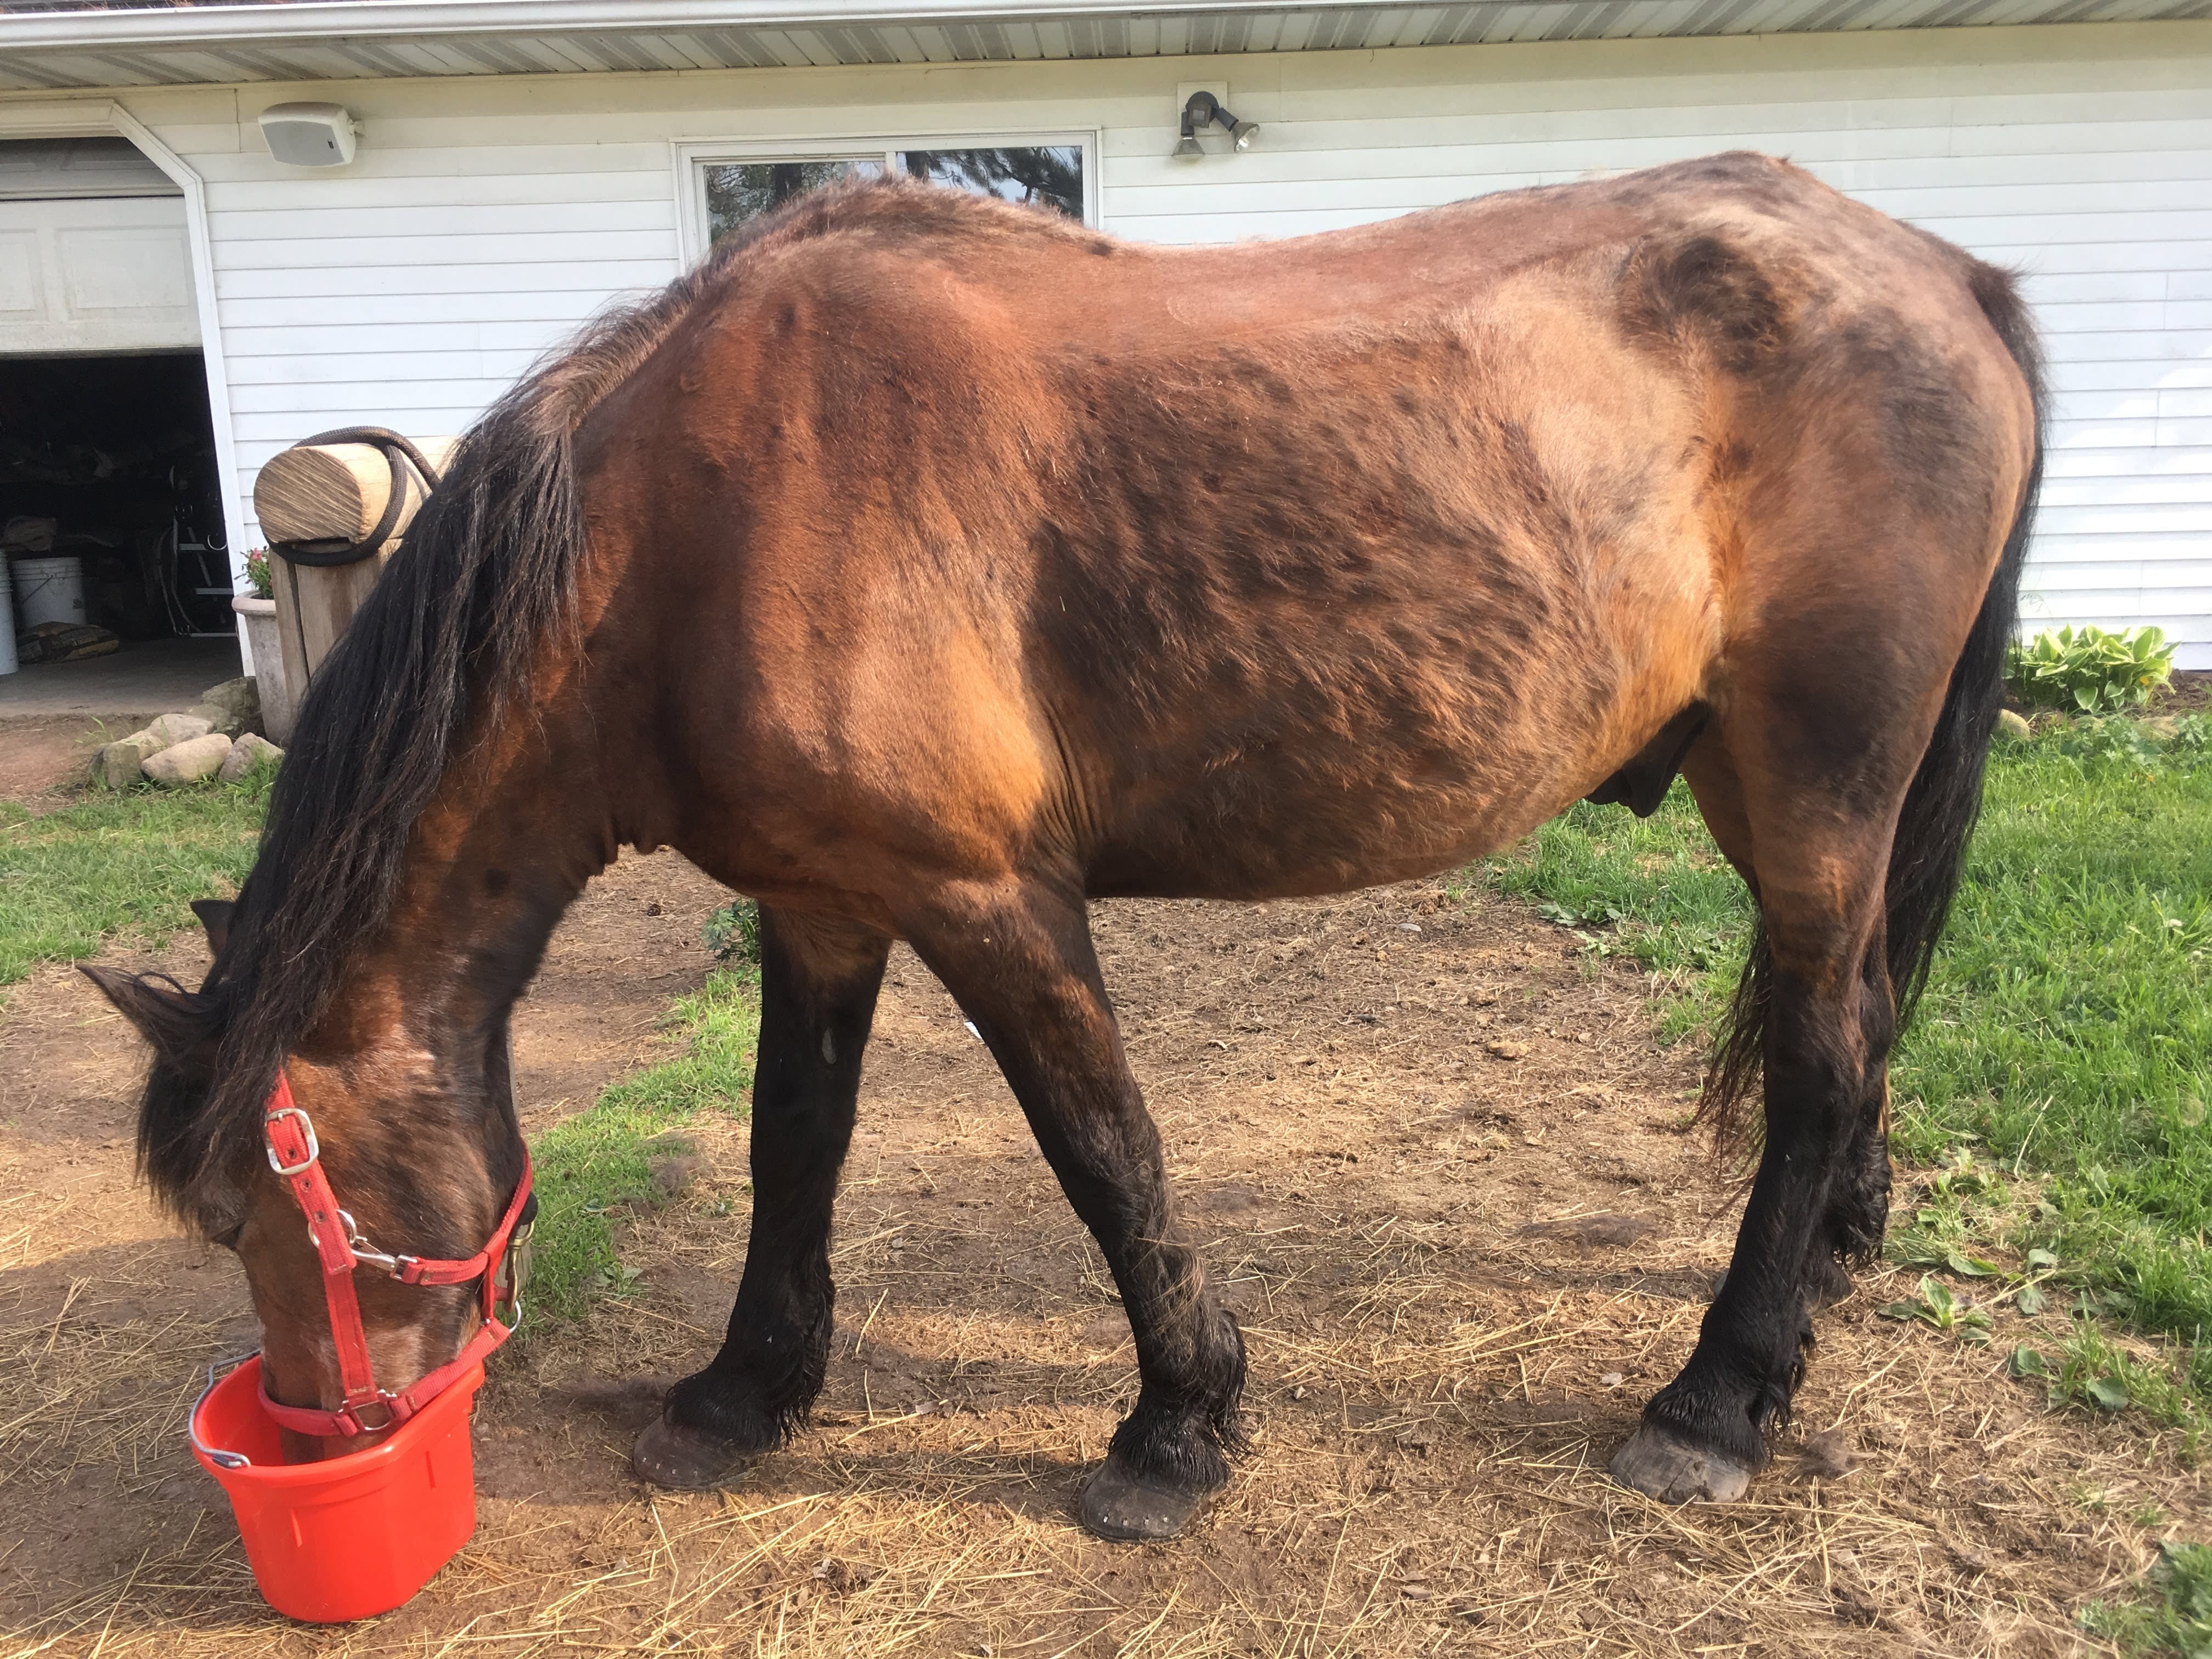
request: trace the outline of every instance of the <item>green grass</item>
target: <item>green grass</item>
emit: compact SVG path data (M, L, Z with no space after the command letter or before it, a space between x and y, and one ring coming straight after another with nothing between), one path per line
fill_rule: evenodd
M1655 976L1661 1002L1662 1035L1669 1041L1702 1031L1729 995L1740 970L1750 920L1749 899L1742 883L1711 843L1685 787L1678 782L1656 815L1639 820L1623 809L1580 804L1540 830L1514 853L1491 860L1486 875L1494 890L1528 901L1545 919L1572 930L1593 955L1628 959Z
M210 783L176 789L94 790L64 809L34 817L13 804L0 804L0 986L15 983L41 962L76 962L95 955L108 935L119 933L157 949L179 928L196 925L187 902L233 890L252 867L271 775L262 771L234 784Z
M620 1262L616 1249L616 1225L623 1215L661 1201L651 1172L654 1160L690 1151L681 1131L706 1110L743 1113L751 1084L759 1018L757 970L744 965L712 974L699 991L678 1001L665 1019L664 1027L685 1033L685 1053L605 1088L592 1106L538 1136L532 1149L539 1209L529 1291L528 1321L561 1323L580 1316L595 1296L625 1290L636 1274Z
M2149 1601L2118 1606L2095 1602L2082 1611L2079 1621L2084 1630L2113 1642L2129 1655L2179 1655L2181 1659L2212 1659L2212 1546L2167 1542L2149 1574Z
M1983 1243L2053 1252L2060 1285L2088 1297L2087 1313L2172 1340L2176 1384L2156 1413L2199 1428L2212 1393L2212 764L2200 722L2185 722L2179 742L2154 743L2131 720L2065 726L1994 750L1983 818L1927 994L1894 1061L1895 1146L1901 1158L1957 1172L1923 1182L1920 1208L1902 1207L1893 1225L1893 1255L1952 1269ZM1627 957L1658 976L1668 1036L1707 1031L1734 982L1749 921L1748 902L1679 784L1656 816L1640 823L1619 809L1579 805L1486 869L1489 883L1580 934L1592 951ZM2041 1198L2032 1206L2014 1198L2012 1179L2039 1176Z

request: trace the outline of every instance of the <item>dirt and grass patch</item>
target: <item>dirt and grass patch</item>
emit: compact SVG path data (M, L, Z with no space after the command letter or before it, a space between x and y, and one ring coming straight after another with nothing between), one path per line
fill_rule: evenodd
M683 1042L682 1053L605 1088L591 1107L544 1130L533 1139L532 1157L540 1207L529 1292L537 1316L558 1322L581 1316L596 1295L623 1292L635 1284L641 1271L623 1262L617 1249L617 1230L623 1218L662 1204L689 1187L702 1166L700 1142L685 1132L707 1112L741 1118L750 1097L759 1020L757 970L746 963L713 972L699 989L677 1000L663 1027Z
M2172 1456L2197 1458L2212 1412L2212 744L2199 714L2160 727L2129 719L2040 721L2035 734L1992 750L1984 812L1925 998L1893 1066L1895 1152L1909 1165L1887 1249L1891 1260L1924 1274L1914 1292L1890 1305L1891 1315L1935 1339L2002 1345L2014 1380L2058 1407L2139 1413L2166 1431ZM1489 866L1491 885L1528 900L1593 957L1627 958L1653 976L1667 1040L1709 1036L1739 968L1750 914L1746 892L1714 848L1680 784L1652 820L1582 805ZM1996 1310L2036 1318L1997 1333L1989 1317Z
M2146 1596L2115 1604L2097 1602L2086 1608L2081 1623L2087 1631L2111 1638L2125 1652L2172 1654L2182 1659L2204 1659L2212 1655L2212 1545L2166 1545L2148 1575Z
M252 864L270 776L263 772L231 784L210 783L179 789L93 790L54 810L37 813L18 803L0 801L0 988L15 983L37 963L87 960L112 935L158 950L177 929L196 925L187 906L195 898L234 893Z

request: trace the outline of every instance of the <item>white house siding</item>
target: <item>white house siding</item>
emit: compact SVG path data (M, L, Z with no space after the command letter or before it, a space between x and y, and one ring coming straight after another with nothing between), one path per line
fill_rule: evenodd
M459 429L541 353L614 297L665 281L681 264L672 143L1097 131L1104 226L1129 236L1183 242L1279 236L1361 222L1437 202L1741 146L1787 155L1844 191L1994 258L2026 268L2054 368L2053 447L2028 587L2031 617L2122 625L2154 621L2185 642L2185 665L2212 665L2212 24L2181 23L1442 47L1172 59L272 84L113 94L203 173L244 501L258 465L290 440L331 425L374 421L425 436ZM303 97L343 101L366 126L357 162L326 174L282 168L266 155L252 119L266 105ZM1179 86L1226 87L1234 108L1264 128L1251 153L1170 161Z

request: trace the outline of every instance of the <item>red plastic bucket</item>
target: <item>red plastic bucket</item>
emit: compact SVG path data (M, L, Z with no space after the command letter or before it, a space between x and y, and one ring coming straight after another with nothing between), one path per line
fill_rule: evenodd
M295 1620L331 1624L367 1618L399 1607L422 1588L471 1535L477 1524L469 1413L484 1373L475 1366L382 1442L364 1450L318 1462L285 1463L279 1427L261 1407L259 1358L256 1355L216 1382L194 1407L191 1424L194 1454L229 1497L257 1585L272 1608Z

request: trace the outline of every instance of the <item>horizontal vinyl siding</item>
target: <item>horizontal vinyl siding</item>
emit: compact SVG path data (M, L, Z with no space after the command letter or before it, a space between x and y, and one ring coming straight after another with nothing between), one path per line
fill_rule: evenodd
M1097 131L1103 224L1121 234L1182 244L1281 236L1361 223L1434 204L1741 147L1786 155L1853 196L2025 272L2052 366L2051 455L2027 588L2031 621L2155 622L2187 643L2187 662L2212 664L2212 26L2182 24L1518 46L1130 62L262 85L228 90L233 125L181 94L125 95L206 177L217 299L245 489L266 457L301 433L366 420L430 436L460 429L535 359L611 301L652 288L680 269L672 141L799 141L921 135ZM359 161L327 176L276 167L252 126L265 104L311 96L343 101L366 125ZM1263 127L1254 151L1188 164L1170 159L1179 82L1226 86L1231 107Z

